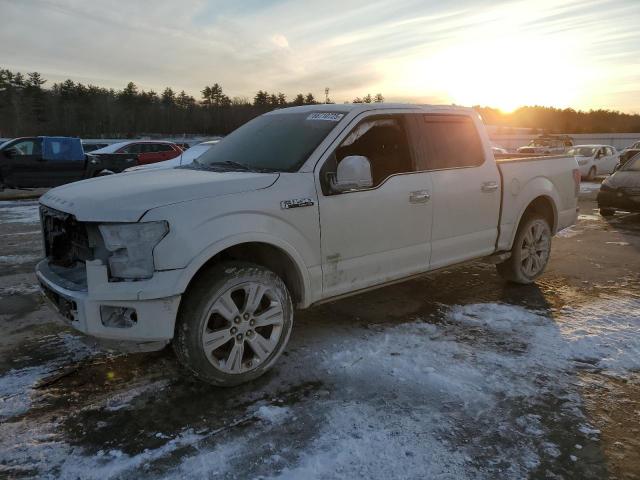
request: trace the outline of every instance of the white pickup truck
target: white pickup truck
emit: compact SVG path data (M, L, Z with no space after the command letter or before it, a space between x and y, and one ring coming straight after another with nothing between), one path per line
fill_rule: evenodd
M256 378L272 366L286 345L292 329L294 307L302 308L470 260L489 258L505 279L524 284L534 281L546 267L554 233L576 222L580 174L574 157L519 158L496 161L480 116L470 109L447 106L361 105L320 105L281 109L262 115L230 134L191 165L165 170L133 172L74 183L50 191L40 199L46 258L37 265L37 274L44 293L72 326L90 336L117 341L123 347L158 349L171 342L179 360L199 378L216 385L231 386Z

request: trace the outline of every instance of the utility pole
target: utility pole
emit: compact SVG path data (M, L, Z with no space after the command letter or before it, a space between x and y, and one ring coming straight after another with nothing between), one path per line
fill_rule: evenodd
M328 104L329 102L329 92L330 90L327 86L325 89L325 104Z

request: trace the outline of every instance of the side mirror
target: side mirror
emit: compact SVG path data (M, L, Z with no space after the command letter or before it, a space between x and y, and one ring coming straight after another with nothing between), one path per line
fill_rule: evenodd
M9 148L3 151L5 157L10 159L11 158L15 157L17 154L18 153L16 149L12 148Z
M331 179L331 187L334 191L339 192L364 188L369 188L373 186L371 167L368 157L356 155L346 157L338 164L335 179Z

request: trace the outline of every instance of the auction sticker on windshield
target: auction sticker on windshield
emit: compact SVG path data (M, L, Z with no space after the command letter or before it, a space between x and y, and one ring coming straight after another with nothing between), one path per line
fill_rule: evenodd
M319 112L311 113L307 118L307 120L317 120L332 121L337 122L341 120L345 115L341 113Z

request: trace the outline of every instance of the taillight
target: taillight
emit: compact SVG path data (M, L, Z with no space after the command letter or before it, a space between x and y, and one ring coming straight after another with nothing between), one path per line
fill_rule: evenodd
M575 194L577 197L580 191L581 175L581 174L579 169L573 169L573 175L575 186Z

